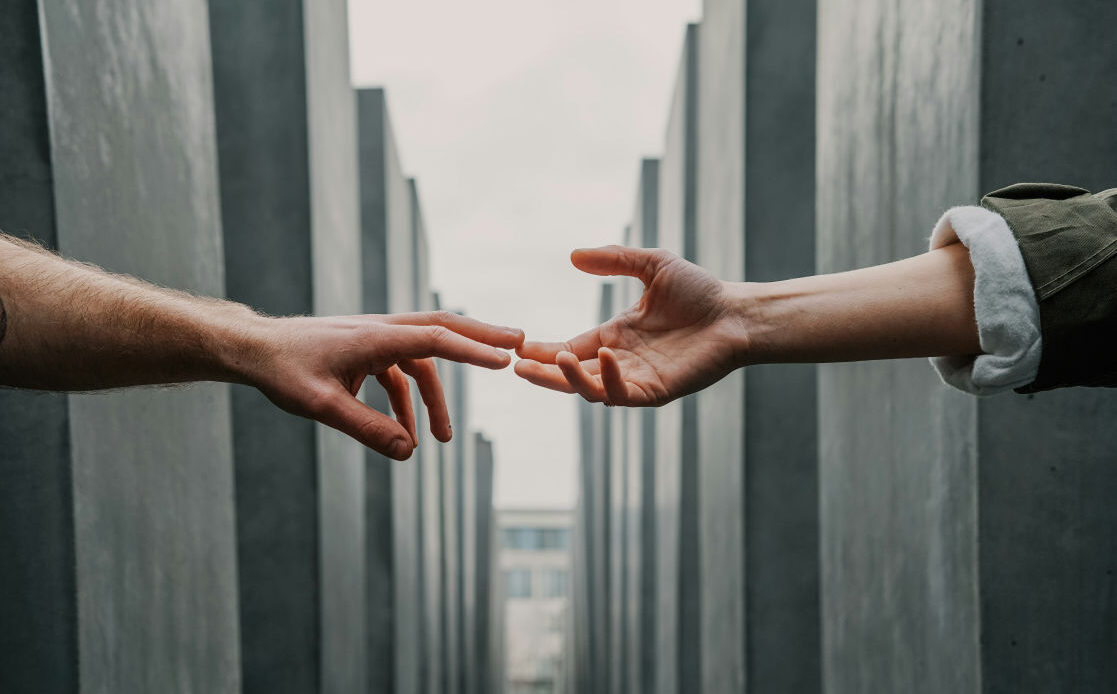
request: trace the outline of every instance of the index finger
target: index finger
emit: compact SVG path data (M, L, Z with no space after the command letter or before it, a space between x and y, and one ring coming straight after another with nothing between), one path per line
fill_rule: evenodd
M494 325L450 311L441 311L391 314L383 316L382 320L386 323L398 325L423 326L442 326L458 334L479 342L504 349L518 348L524 341L524 332L520 329Z
M508 353L478 341L473 340L442 326L417 326L404 325L393 327L389 336L388 354L396 360L411 359L421 359L435 357L492 369L501 369L509 365L511 359Z

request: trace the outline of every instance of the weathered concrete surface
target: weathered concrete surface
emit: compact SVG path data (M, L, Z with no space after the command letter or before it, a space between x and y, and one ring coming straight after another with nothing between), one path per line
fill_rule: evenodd
M229 297L271 315L306 315L314 311L312 279L307 95L301 2L287 2L282 11L252 3L211 0L209 8L227 288ZM316 427L313 422L284 413L253 388L238 385L231 390L236 473L238 571L243 688L245 692L318 691L320 681L319 493Z
M503 592L500 588L499 573L496 569L496 530L493 515L494 453L492 443L478 432L473 438L475 469L476 530L475 561L476 590L473 600L475 614L473 640L476 662L474 668L476 679L472 687L473 692L499 692L503 690L503 642L500 636L503 632Z
M366 534L366 588L369 691L416 691L418 674L417 635L414 618L415 539L415 473L409 462L398 464L373 451L367 449L365 474ZM408 185L401 168L383 89L362 89L357 91L361 219L361 243L363 312L372 313L413 310L412 261L398 266L390 261L391 252L404 248L409 259L412 247L411 203ZM370 383L364 388L368 404L384 412L391 411L386 392Z
M420 578L423 588L423 621L421 645L423 651L422 690L434 693L442 688L445 647L443 630L442 541L443 524L442 491L442 446L430 432L429 418L425 407L419 399L415 401L416 420L420 442L411 462L418 468L422 543L422 567ZM413 279L419 301L417 309L423 311L435 310L434 297L429 288L429 247L416 180L410 178L415 272Z
M745 572L743 527L744 513L744 373L739 370L698 395L698 461L700 509L700 554L702 609L702 688L706 691L741 691L745 686L744 576ZM699 48L696 237L698 262L723 280L740 281L744 276L745 146L745 3L729 0L705 0Z
M688 691L700 682L698 553L697 520L697 440L694 425L695 397L689 397L658 409L655 422L656 596L656 626L649 634L654 634L654 682L647 683L647 691L670 694ZM695 185L698 24L688 25L673 94L659 179L658 246L692 260L695 246Z
M15 537L10 549L28 554L4 561L5 615L21 617L20 644L5 644L1 687L15 691L115 691L183 688L234 692L239 686L232 457L228 388L212 385L171 392L152 390L100 395L38 397L5 393L5 494L30 493L24 499L4 501L5 515L18 511L22 502L36 505L29 515L3 530ZM13 52L4 63L4 179L17 184L3 195L18 195L0 225L43 240L63 253L172 286L215 295L224 293L206 7L198 1L153 10L130 3L93 3L67 8L48 2L38 8L25 2L4 10L4 50ZM8 407L22 408L30 406L9 420Z
M460 582L459 563L460 495L461 485L457 435L448 444L439 444L441 489L441 571L442 593L440 597L442 606L440 632L442 636L443 670L440 692L455 694L460 690ZM459 393L455 372L460 373L463 365L439 360L438 366L440 379L443 384L447 404L451 411L451 429L464 434L466 430L455 409L464 399L464 393ZM441 307L436 296L436 309Z
M366 473L366 497L368 582L369 686L370 691L419 692L423 662L421 656L421 607L423 597L420 592L421 510L419 495L419 469L414 459L394 463L368 450ZM401 312L417 311L419 306L414 215L411 184L403 172L383 89L358 89L363 282L366 312ZM370 403L386 412L389 406L385 394L378 387L366 387Z
M473 606L474 597L470 592L474 584L473 579L466 576L474 570L475 560L466 561L468 513L476 507L466 497L477 493L475 482L467 483L467 477L473 475L473 448L469 431L468 395L469 391L468 365L448 361L446 381L452 428L454 437L449 448L451 460L450 471L453 493L453 512L447 516L447 532L456 549L450 564L454 580L450 581L453 605L451 612L453 645L451 671L453 675L447 686L453 692L466 692L468 687L471 651L468 643L472 638L469 621L474 617Z
M627 632L628 688L634 692L646 692L651 686L655 671L655 643L652 637L656 629L656 552L655 463L656 459L655 438L656 410L652 408L630 408L621 410L626 419L626 433L627 503L625 511L627 527L627 583L626 587L627 611L625 628ZM643 159L640 166L635 208L631 222L629 245L655 249L658 243L659 182L660 168L658 159ZM627 281L630 303L636 303L642 292L642 284Z
M823 678L830 692L882 690L919 692L976 691L980 688L976 557L975 400L946 389L923 360L820 367L819 380L819 470L824 647ZM975 202L978 185L977 158L979 70L974 2L957 1L918 11L914 4L862 3L855 6L825 1L819 3L818 84L817 267L823 273L885 262L924 251L929 227L948 205ZM902 32L901 26L920 26L919 32Z
M745 376L745 572L744 577L746 692L820 692L820 651L817 454L816 369L815 365L763 365L750 368ZM814 273L815 60L816 0L753 0L747 4L745 72L745 280L762 282L809 275Z
M1014 394L977 402L978 557L981 603L982 683L986 691L1117 691L1117 642L1113 576L1117 569L1117 508L1107 492L1117 488L1117 432L1111 424L1117 416L1117 394L1107 390L1078 389L1026 398ZM1023 180L1067 181L1096 190L1117 186L1117 129L1117 51L1113 50L1112 29L1117 23L1117 4L1100 1L1066 4L995 1L981 5L981 77L978 193Z
M77 618L69 412L66 396L0 389L0 525L0 545L6 548L0 559L0 624L20 625L20 629L0 629L0 691L70 692L78 689ZM4 108L0 109L0 230L38 241L48 247L57 248L57 240L49 122L38 10L35 2L9 3L0 14L0 90L4 95Z
M304 3L303 14L306 67L314 303L316 315L359 314L362 304L357 148L356 102L349 78L347 5L344 0ZM365 450L357 442L334 430L320 425L318 431L320 515L322 668L321 679L323 692L352 692L367 685L365 586Z
M1114 485L1112 419L1117 403L1107 391L1071 391L1026 398L1009 394L980 402L944 390L924 363L827 367L820 375L821 498L825 680L832 691L1107 691L1117 685L1112 649L1111 570L1114 562L1113 507L1102 494ZM843 269L920 252L932 221L949 205L975 202L982 191L1020 180L1062 180L1098 188L1112 186L1112 162L1117 149L1112 52L1083 54L1081 46L1104 45L1117 8L1102 2L1071 5L954 2L931 9L912 3L820 3L819 70L819 269Z
M463 438L461 445L465 451L463 481L462 528L463 532L462 553L463 622L464 632L463 691L467 694L477 694L481 673L484 668L481 659L484 650L477 641L480 620L486 617L479 612L478 598L479 592L478 553L481 547L478 535L479 494L475 436L471 433L461 432Z
M614 491L613 413L603 406L579 401L581 451L579 505L584 518L584 526L581 556L576 558L576 565L585 575L585 605L575 605L583 622L579 629L584 632L582 650L585 655L578 665L580 676L585 682L587 692L611 692L613 671L617 668L612 657L613 612L615 604L612 600L615 556L611 550L615 542ZM615 285L611 282L602 283L596 321L605 321L613 316L615 302Z
M577 398L579 432L579 462L577 472L578 498L572 546L572 587L570 604L571 628L573 632L572 656L574 661L570 674L573 690L588 693L596 691L594 683L594 650L597 645L592 627L594 611L599 597L592 590L595 545L601 541L595 532L594 502L595 490L592 483L595 445L593 424L594 406L583 399Z
M605 603L609 618L609 641L610 679L609 692L628 692L630 675L628 642L630 637L628 626L629 600L629 580L628 544L630 539L628 506L629 480L628 447L629 412L621 408L603 408L603 416L609 421L610 435L604 444L608 446L610 465L605 469L610 478L607 508L611 519L609 553L606 557L610 589L609 600ZM614 281L612 311L609 317L627 307L631 302L631 283L621 278ZM631 243L631 229L626 227L622 241L625 246Z

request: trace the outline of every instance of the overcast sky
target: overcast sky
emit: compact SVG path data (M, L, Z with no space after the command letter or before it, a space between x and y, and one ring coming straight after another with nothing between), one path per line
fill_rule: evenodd
M593 325L600 281L572 269L567 256L572 248L618 242L633 208L639 158L661 153L670 96L687 23L700 17L700 0L349 0L353 84L385 87L405 172L417 178L431 245L432 281L447 308L460 308L480 319L524 328L530 339L565 339ZM496 502L498 506L571 506L576 500L575 473L579 446L574 397L540 390L518 379L510 369L494 373L471 370L471 424L495 441L497 465Z

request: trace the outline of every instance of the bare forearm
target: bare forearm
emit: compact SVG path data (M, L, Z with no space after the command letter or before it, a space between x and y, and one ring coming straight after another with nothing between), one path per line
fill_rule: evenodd
M82 390L200 380L238 380L236 365L243 331L258 318L246 307L233 303L195 297L100 271L96 268L64 260L46 251L0 236L0 296L6 315L7 331L0 339L0 385L55 390Z
M955 245L889 264L842 273L815 276L764 284L743 283L726 286L741 327L743 364L786 362L827 362L974 354L980 353L973 298L974 272L964 245Z

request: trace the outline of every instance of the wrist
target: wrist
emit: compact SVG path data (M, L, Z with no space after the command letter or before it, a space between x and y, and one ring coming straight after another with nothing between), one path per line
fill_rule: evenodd
M740 368L759 363L763 348L763 342L755 329L759 307L760 296L759 285L755 283L722 281L722 290L724 306L721 319L725 326L726 335L732 349L733 369Z
M784 282L725 282L724 290L726 298L728 320L732 323L731 334L735 364L737 368L760 364L786 361L790 355L786 349L790 331L794 331L797 320L797 310L793 304L799 293Z
M258 382L261 369L260 364L265 360L270 344L267 333L271 325L276 319L263 316L242 305L232 304L229 311L218 318L214 327L212 356L218 373L216 380L253 386Z

